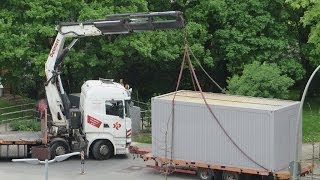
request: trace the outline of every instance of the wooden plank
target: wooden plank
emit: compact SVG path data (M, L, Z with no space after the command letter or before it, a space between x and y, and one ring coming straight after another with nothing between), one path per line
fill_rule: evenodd
M35 144L39 144L39 141L15 141L14 144L19 145L28 145L26 144L30 145Z
M152 159L163 164L170 163L172 163L179 166L187 166L193 168L206 168L216 170L221 170L234 172L250 174L253 174L267 176L271 173L268 171L264 171L251 169L223 166L215 164L208 164L195 162L191 162L180 160L172 160L168 158L158 157L152 157L152 154L150 153L143 155L143 158L146 162L146 160L150 160Z
M283 180L287 180L290 179L290 175L291 176L289 171L279 171L275 173L274 172L274 176L278 178L279 179ZM309 164L304 165L301 169L301 175L304 175L309 173L313 170L314 166L314 165L309 163Z
M137 154L142 155L147 154L151 152L151 150L149 149L140 148L136 146L130 146L129 149L130 153L135 154Z
M10 145L14 143L12 141L8 141L0 140L0 145Z
M40 132L36 132L18 131L10 131L6 132L0 133L0 144L41 144L42 140L43 140L42 133Z
M180 168L174 167L168 167L169 172L177 172L189 174L195 174L193 175L197 174L195 170L188 170ZM165 169L165 167L156 166L148 165L146 167L159 170Z
M142 156L142 157L144 161L153 160L157 161L159 163L164 164L169 163L174 164L178 166L184 166L194 168L206 168L216 170L230 171L234 172L250 174L254 174L258 175L267 176L271 174L278 179L282 180L286 180L290 179L290 173L288 170L284 171L279 171L274 173L267 171L262 171L251 169L232 167L230 167L212 164L208 164L193 162L189 162L181 160L171 160L167 158L159 157L153 157L151 153L147 153ZM303 175L307 174L313 170L314 166L315 165L309 164L307 164L303 166L301 171L301 175Z

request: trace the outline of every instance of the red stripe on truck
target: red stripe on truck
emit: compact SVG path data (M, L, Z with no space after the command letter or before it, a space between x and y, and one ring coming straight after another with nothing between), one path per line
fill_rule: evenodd
M127 129L126 132L126 137L130 137L132 134L132 129Z
M87 122L93 126L94 126L98 128L101 126L102 123L103 122L89 115L87 117Z

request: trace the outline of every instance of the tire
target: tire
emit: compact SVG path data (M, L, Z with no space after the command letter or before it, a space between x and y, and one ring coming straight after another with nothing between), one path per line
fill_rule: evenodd
M211 170L203 168L198 168L197 172L198 176L201 180L212 180L213 178L213 173L212 175Z
M227 171L223 171L222 176L222 180L240 180L240 176L239 173Z
M114 150L113 146L110 142L102 140L99 140L93 145L92 152L94 158L98 160L106 160L110 158L113 154Z
M68 145L64 142L61 141L58 141L54 142L54 143L50 145L50 154L52 160L55 156L57 156L69 153L69 149Z
M213 172L214 176L214 180L222 180L222 171L220 170L214 170Z

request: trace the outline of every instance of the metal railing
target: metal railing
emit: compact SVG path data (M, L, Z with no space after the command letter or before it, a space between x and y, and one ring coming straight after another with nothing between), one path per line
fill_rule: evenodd
M35 103L26 103L18 105L17 105L0 108L0 124L2 127L4 131L6 131L10 130L10 127L9 127L11 123L16 122L29 121L27 122L38 121L39 119L38 112L35 107L34 104Z
M143 102L134 100L130 100L136 104L134 105L140 107L140 113L141 129L139 130L144 131L150 132L151 130L151 103L149 102Z
M151 131L151 110L142 110L141 113L141 130L144 131Z

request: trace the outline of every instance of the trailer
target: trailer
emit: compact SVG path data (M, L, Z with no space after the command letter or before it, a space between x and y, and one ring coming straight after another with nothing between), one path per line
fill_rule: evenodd
M294 138L295 126L300 102L275 99L260 98L210 93L202 93L194 91L188 91L182 90L152 98L152 151L132 147L130 152L138 154L146 161L151 160L155 162L154 166L147 166L152 168L159 169L167 173L174 172L181 172L185 173L198 174L201 179L210 179L237 180L243 177L254 177L254 179L263 179L267 178L276 179L290 179L290 173L289 164L293 161L295 145L301 147L302 143L301 138L297 143ZM313 164L301 164L300 173L302 176L313 169Z
M217 180L229 180L250 179L254 180L259 179L268 179L289 180L291 176L289 168L280 171L274 172L262 171L251 169L242 168L225 166L218 164L207 164L199 162L195 162L168 158L162 157L157 157L153 155L151 150L149 149L140 148L136 146L130 146L130 153L137 157L142 159L146 162L152 161L155 165L146 165L146 167L154 169L167 174L175 173L183 173L195 175L198 175L199 179L204 180L214 179ZM300 176L304 176L312 172L314 165L310 163L306 163L301 166L300 172Z

